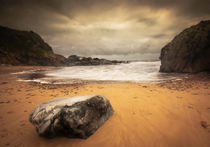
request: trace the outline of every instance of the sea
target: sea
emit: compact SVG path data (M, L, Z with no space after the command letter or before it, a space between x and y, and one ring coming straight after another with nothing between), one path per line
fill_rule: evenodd
M26 76L20 76L19 80L21 81L32 82L36 82L48 84L50 83L53 84L65 84L80 83L85 81L112 82L159 82L171 80L180 80L187 77L187 75L185 74L169 73L163 73L159 72L160 66L161 65L160 61L154 61L150 62L146 61L140 61L136 62L124 63L113 65L108 65L86 66L80 66L62 67L43 70L34 70L16 73L14 74L23 74Z

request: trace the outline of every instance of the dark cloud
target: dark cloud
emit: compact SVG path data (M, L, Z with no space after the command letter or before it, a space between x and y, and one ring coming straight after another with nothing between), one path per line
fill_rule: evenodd
M174 1L166 0L0 0L0 25L2 25L18 29L27 30L32 30L40 34L53 47L55 52L63 54L63 55L76 54L89 56L90 55L115 55L124 56L130 54L149 54L149 58L153 53L155 57L160 50L160 49L178 33L184 29L184 28L196 23L202 19L210 19L210 0L172 0Z
M134 6L142 5L150 7L154 9L173 9L175 12L180 14L181 15L198 16L209 15L210 13L210 0L174 0L173 1L169 0L125 0L127 1L126 3L133 5L131 6L136 5Z
M155 38L159 38L166 37L169 35L161 33L160 34L156 34L151 37Z
M156 25L157 23L157 21L153 18L154 19L150 18L142 17L144 18L140 18L138 21L138 22L143 23L145 23L147 25Z
M173 9L178 12L185 13L181 15L208 15L210 12L210 5L209 7L210 0L174 0L173 1L169 0L1 0L0 3L1 11L2 9L6 9L9 7L13 7L13 6L21 8L31 7L36 6L51 10L52 11L66 15L71 17L69 10L72 14L75 11L81 11L104 10L108 10L114 7L120 6L125 5L123 6L128 6L132 8L138 6L146 6L155 9Z

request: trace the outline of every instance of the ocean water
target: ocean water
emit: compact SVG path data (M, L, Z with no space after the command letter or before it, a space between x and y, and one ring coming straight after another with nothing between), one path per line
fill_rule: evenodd
M75 83L83 81L112 81L143 82L158 82L170 80L179 80L186 76L182 74L164 73L160 73L159 71L160 65L160 61L157 61L153 62L133 62L125 64L110 65L90 66L80 66L64 67L51 70L41 71L40 72L44 75L45 76L37 76L37 78L27 79L21 79L27 81L31 81L43 83L51 83L58 84L71 83ZM39 71L31 71L31 73L33 73L37 74Z

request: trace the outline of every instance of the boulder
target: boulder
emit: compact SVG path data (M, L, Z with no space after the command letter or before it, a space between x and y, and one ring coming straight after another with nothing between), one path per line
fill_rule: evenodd
M50 138L57 136L64 136L72 138L81 138L86 139L91 135L101 126L105 123L114 112L112 107L108 99L101 95L89 95L87 96L70 97L62 98L57 98L39 105L35 108L31 114L29 119L31 123L35 126L37 132L40 136Z
M208 21L202 21L198 24L189 28L186 29L174 38L172 41L162 48L161 53L160 60L161 58L161 64L160 71L163 72L185 72L192 73L204 71L210 71L210 20L206 20Z

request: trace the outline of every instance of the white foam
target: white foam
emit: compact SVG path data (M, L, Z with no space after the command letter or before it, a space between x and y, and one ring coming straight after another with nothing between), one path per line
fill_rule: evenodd
M86 80L107 81L137 81L135 82L142 81L156 81L161 79L162 73L159 73L160 61L155 61L157 62L134 62L127 64L111 65L91 66L81 66L65 67L61 69L47 73L46 75L49 76L55 77L61 79L79 79Z
M91 81L89 80L98 81L121 81L142 82L156 82L168 80L173 80L181 78L177 75L179 74L174 74L160 73L159 71L160 65L160 61L157 61L153 62L133 62L126 64L109 65L91 66L77 66L58 68L60 69L46 70L48 71L44 74L48 77L44 77L36 79L28 80L29 81L37 82L42 83L46 83L61 84L70 83L68 84L74 83L81 82L81 80L86 80ZM33 72L35 71L31 71L29 72Z

